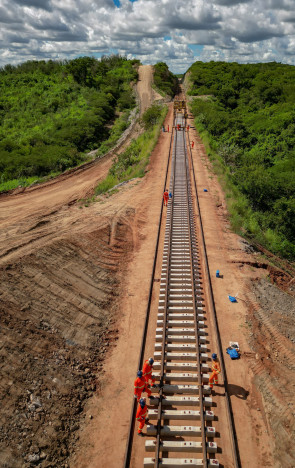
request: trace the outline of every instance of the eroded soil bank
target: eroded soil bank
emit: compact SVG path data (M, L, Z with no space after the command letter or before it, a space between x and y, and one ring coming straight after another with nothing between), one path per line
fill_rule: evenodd
M99 380L97 376L101 374L104 357L117 336L116 324L117 319L118 271L121 267L122 258L128 262L128 253L133 247L132 232L124 219L111 220L98 218L80 232L73 228L64 230L63 235L24 255L2 266L0 271L1 323L1 415L0 443L1 447L1 466L14 467L23 466L23 462L42 462L41 466L62 466L75 446L85 403L94 392L99 390ZM82 228L83 220L81 215L75 222Z

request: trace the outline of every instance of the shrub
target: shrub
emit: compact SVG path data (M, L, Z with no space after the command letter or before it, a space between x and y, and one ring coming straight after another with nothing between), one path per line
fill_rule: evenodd
M157 104L153 104L151 107L146 110L142 117L142 121L145 129L147 131L157 124L161 118L161 112L162 108L161 106Z

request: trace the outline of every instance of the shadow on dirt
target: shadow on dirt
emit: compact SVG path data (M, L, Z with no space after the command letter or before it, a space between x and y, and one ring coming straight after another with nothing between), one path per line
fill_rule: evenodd
M233 384L228 384L228 387L227 385L229 396L235 396L240 399L246 400L249 395L249 391L245 390L243 387Z

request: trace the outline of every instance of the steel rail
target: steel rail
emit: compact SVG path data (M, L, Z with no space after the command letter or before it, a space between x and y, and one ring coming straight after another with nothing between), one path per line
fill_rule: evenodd
M149 290L149 294L145 318L145 322L142 336L140 353L139 358L137 369L141 369L143 363L143 359L145 346L150 313L151 304L153 288L156 267L159 247L160 231L161 233L163 210L163 201L162 199L161 209L159 217L158 228L155 250L154 255L153 265ZM134 397L131 410L131 414L129 424L129 428L124 460L123 468L129 468L131 459L132 446L134 433L136 411L137 407L137 402ZM167 183L169 168L171 156L171 152L173 137L174 132L172 127L171 135L168 158L165 177L164 188L163 193Z
M200 227L201 239L204 255L205 269L208 282L209 292L209 301L213 315L213 320L216 332L218 353L220 357L221 370L224 383L225 397L231 442L232 444L233 460L235 468L241 468L241 463L237 438L232 407L229 395L228 386L228 382L225 365L220 334L212 285L207 253L203 224L202 219L197 188L196 180L191 147L190 145L189 134L188 139L190 151L190 161L191 165L198 212Z
M155 468L159 468L160 458L160 447L161 443L160 439L161 435L162 405L163 395L163 380L164 376L165 356L166 337L167 327L168 292L169 277L171 258L172 232L173 214L174 198L172 198L171 203L171 211L169 214L169 236L168 251L169 253L167 261L167 271L166 282L165 297L164 310L163 327L162 348L160 378L159 402L158 409L157 432L157 436L155 454ZM174 193L175 174L176 162L176 150L177 132L176 130L174 140L174 158L172 158L172 186L173 188L172 193ZM168 204L167 206L167 211L168 209ZM168 210L167 212L167 217L168 215Z
M187 184L186 182L188 205L189 231L189 238L190 256L192 277L193 291L193 299L194 317L196 333L197 365L200 385L199 386L200 410L200 419L202 431L202 442L203 460L204 468L208 468L207 455L206 430L204 416L204 406L202 382L202 372L200 360L200 343L198 331L197 311L196 296L195 286L196 282L192 246L193 242L192 229L192 224L193 220L191 216L191 209L189 205L189 202L192 198L190 183L189 164L186 148L185 133L185 129L183 132L183 141L185 158L186 172L186 176Z
M197 307L196 296L196 281L195 266L194 251L196 247L194 224L194 217L192 211L192 195L189 168L189 163L185 144L186 144L184 132L182 130L182 139L178 142L183 145L183 157L184 169L183 173L185 176L183 187L186 194L186 215L184 219L183 234L187 233L188 239L191 279L193 307L193 314L195 326L195 331L197 366L199 381L199 393L200 409L201 431L203 459L203 467L208 468L206 434L206 428L204 414L204 403L202 385L203 385L201 364L200 359L200 342L198 332ZM168 233L167 232L167 221L165 237L168 235L168 240L166 274L166 281L164 305L164 311L161 360L160 381L160 397L157 416L157 437L155 459L154 457L155 468L159 468L161 462L160 453L160 437L162 414L162 393L164 373L167 324L168 298L169 294L171 258L172 258L172 244L174 220L173 217L173 211L175 196L176 165L177 151L179 151L177 143L177 138L180 134L176 130L174 142L175 146L173 172L173 202L171 205ZM179 222L176 221L175 228L179 227ZM178 183L178 191L179 189L179 181ZM183 225L181 220L180 225Z

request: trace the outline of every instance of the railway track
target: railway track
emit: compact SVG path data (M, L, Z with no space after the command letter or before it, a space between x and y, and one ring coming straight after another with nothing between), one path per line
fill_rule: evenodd
M173 147L169 188L174 197L168 201L163 254L154 356L155 361L153 374L156 379L157 386L152 388L153 396L149 401L149 422L146 429L147 435L145 446L146 456L134 465L148 468L189 466L210 468L220 466L215 454L218 448L214 438L216 434L212 404L211 390L208 384L211 359L210 338L206 324L206 307L204 302L203 281L199 260L199 251L198 240L196 236L195 213L189 161L185 135L185 121L182 113L177 113L175 119L175 128L181 127L173 133ZM135 409L134 405L124 467L130 467L131 451ZM140 363L141 365L145 344L145 332L144 335ZM239 467L238 461L231 466Z

